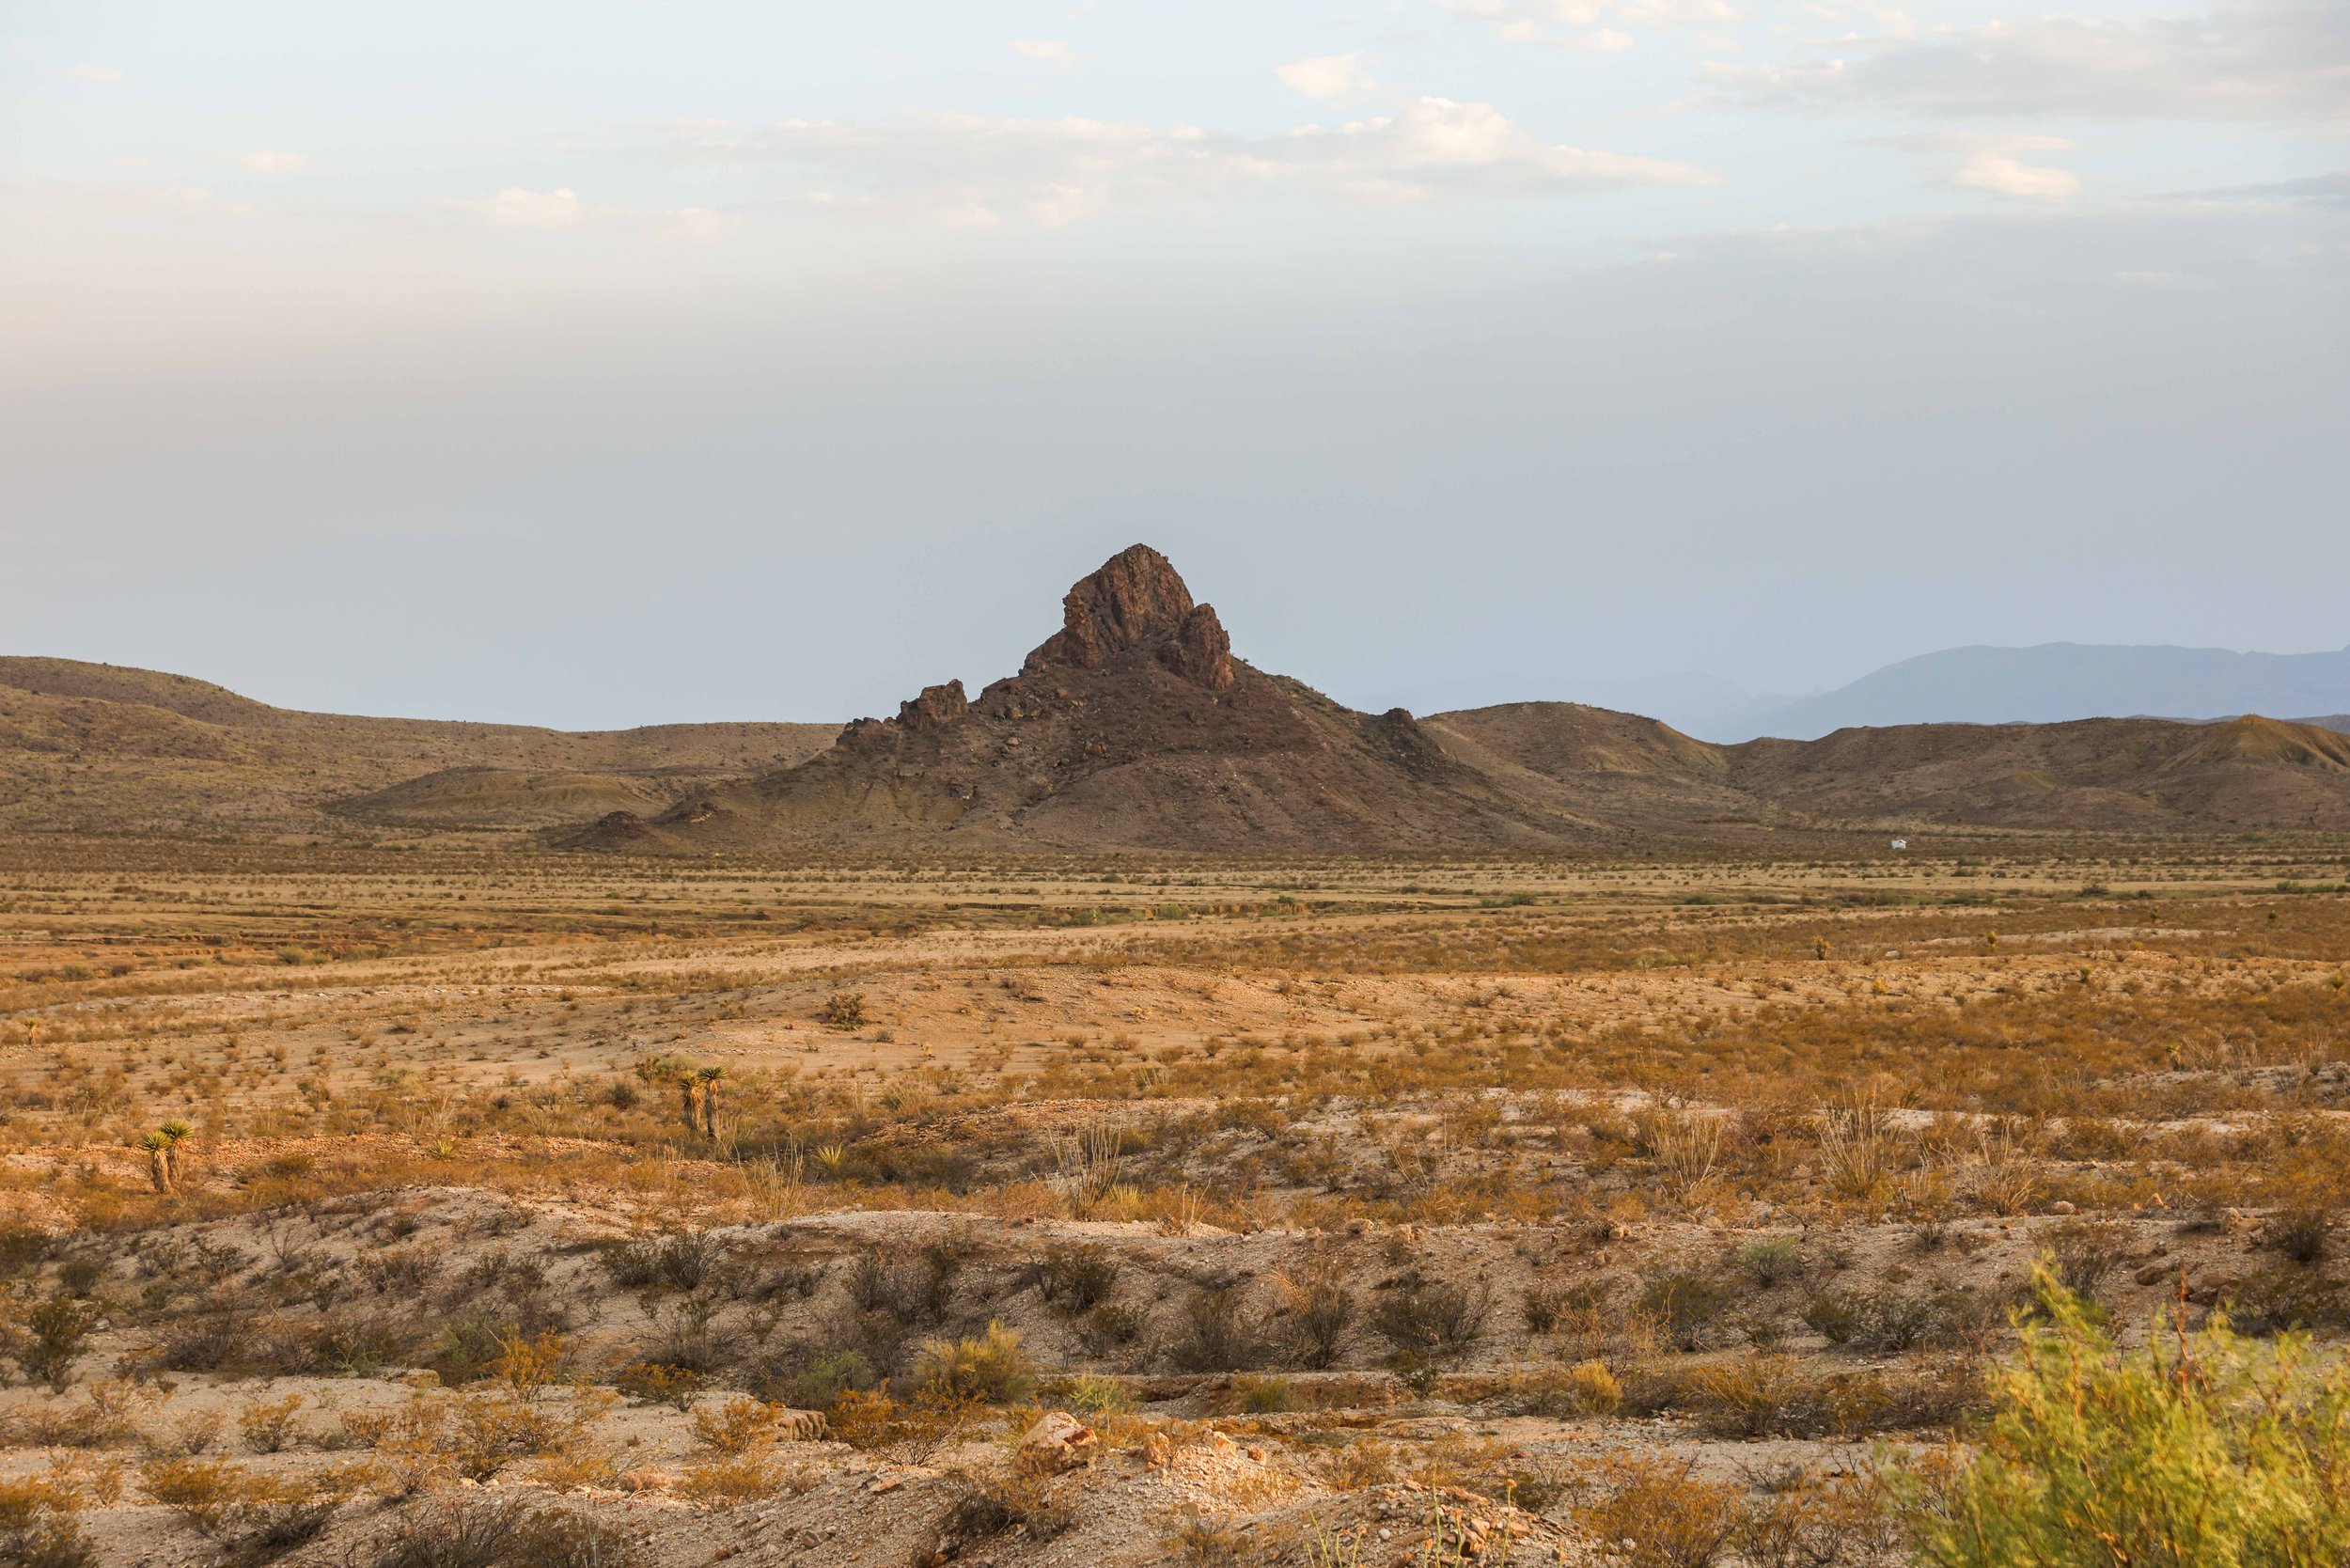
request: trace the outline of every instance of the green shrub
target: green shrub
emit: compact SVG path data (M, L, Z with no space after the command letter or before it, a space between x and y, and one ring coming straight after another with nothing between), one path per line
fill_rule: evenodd
M921 1347L914 1372L919 1396L927 1403L943 1404L971 1401L1002 1404L1026 1400L1034 1389L1035 1370L1022 1346L1019 1332L991 1321L983 1336L974 1339L927 1341Z
M1131 1410L1136 1404L1135 1397L1114 1379L1098 1374L1085 1373L1071 1379L1061 1393L1059 1403L1073 1412L1095 1415L1115 1414Z
M2023 1348L1991 1381L1997 1412L1976 1458L1945 1487L1916 1484L1910 1499L1924 1528L1924 1560L1942 1568L2004 1568L2013 1564L2284 1565L2350 1561L2350 1371L2339 1364L2318 1376L2307 1363L2306 1344L2289 1336L2267 1349L2234 1334L2221 1315L2192 1334L2183 1322L2158 1324L2143 1350L2122 1352L2093 1314L2044 1264L2033 1280L2042 1321L2022 1325Z
M1287 1413L1296 1408L1295 1391L1288 1380L1278 1377L1244 1373L1234 1378L1231 1388L1232 1401L1242 1413L1259 1415Z
M62 1294L39 1303L24 1317L24 1333L10 1353L26 1378L45 1382L54 1389L62 1390L70 1379L72 1367L84 1353L84 1341L101 1316L98 1308Z
M870 1389L878 1380L865 1354L854 1348L822 1352L813 1356L803 1370L790 1379L789 1387L793 1402L805 1408L821 1410L830 1407L845 1391Z

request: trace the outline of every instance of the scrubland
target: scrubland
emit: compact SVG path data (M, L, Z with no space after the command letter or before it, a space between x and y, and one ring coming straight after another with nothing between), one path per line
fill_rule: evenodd
M2350 1484L2336 1345L2350 1325L2337 1220L2350 1176L2350 845L1995 838L1809 849L1805 857L1498 862L660 863L516 852L452 836L399 847L20 839L0 842L0 1235L9 1379L0 1400L0 1554L22 1563L276 1561L444 1568L619 1563L1618 1563L1657 1568L2029 1560L2040 1513L2148 1520L2160 1498L2295 1499L2313 1561L2330 1560ZM2050 1491L2084 1446L2137 1457L2086 1500ZM1073 1448L1021 1442L1055 1411L1084 1425ZM2198 1443L2130 1445L2151 1407Z

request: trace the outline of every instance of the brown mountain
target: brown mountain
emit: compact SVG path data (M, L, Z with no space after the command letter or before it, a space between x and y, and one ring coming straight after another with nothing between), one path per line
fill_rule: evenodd
M1400 710L1367 715L1233 657L1223 626L1158 553L1137 544L1072 588L1061 625L1012 675L969 699L959 682L928 688L889 719L855 721L829 750L791 768L697 794L653 817L623 811L558 840L576 847L699 852L822 845L1377 853L1553 851L1596 846L1633 833L1684 839L1752 839L1775 830L1961 825L2058 830L2350 829L2350 737L2259 717L2209 725L2132 720L1989 727L1948 725L1841 731L1817 742L1710 745L1640 716L1562 703L1514 704L1416 719Z
M1136 545L1071 588L1060 627L1013 674L969 698L958 682L926 689L888 718L829 725L694 724L597 733L290 713L184 677L58 660L0 659L0 830L309 832L352 824L545 830L556 846L646 853L788 852L796 848L1141 849L1241 853L1512 853L1603 848L1635 835L1657 840L1760 842L1776 833L1950 827L2108 832L2350 831L2350 734L2254 716L2207 724L2142 719L1847 729L1815 741L1709 745L1648 718L1562 702L1520 703L1433 716L1361 713L1233 656L1224 626L1157 552Z
M959 682L928 688L889 719L854 722L830 750L798 766L698 797L649 823L616 816L572 841L588 846L719 849L945 839L975 847L1148 847L1223 852L1438 850L1462 846L1539 849L1592 839L1597 824L1581 824L1486 777L1402 711L1366 715L1235 658L1213 607L1198 604L1164 556L1139 544L1113 558L1066 595L1062 628L1028 655L1020 672L968 698Z
M527 727L318 714L270 707L202 681L139 669L55 659L0 657L0 829L91 831L321 831L357 820L400 824L516 827L576 822L619 808L654 811L718 779L782 767L821 750L837 731L828 725L704 723L579 734Z

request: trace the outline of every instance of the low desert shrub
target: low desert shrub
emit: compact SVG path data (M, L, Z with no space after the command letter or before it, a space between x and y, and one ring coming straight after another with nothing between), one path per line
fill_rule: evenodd
M315 1536L324 1526L340 1497L337 1492L285 1478L254 1474L229 1462L178 1458L150 1461L140 1469L141 1481L153 1499L172 1510L199 1533L217 1542L243 1538L258 1555L275 1556Z
M2129 1236L2125 1227L2109 1222L2092 1220L2071 1220L2054 1229L2046 1236L2047 1250L2058 1279L2071 1294L2093 1300L2107 1279L2126 1260Z
M1530 1335L1546 1336L1557 1327L1569 1304L1568 1293L1560 1287L1539 1284L1527 1288L1521 1297L1521 1316Z
M872 1388L881 1380L864 1355L855 1349L821 1350L810 1356L801 1352L786 1358L772 1376L753 1384L755 1390L770 1395L788 1394L791 1402L804 1408L822 1410L829 1406L846 1390Z
M1029 1541L1042 1543L1064 1533L1075 1521L1073 1508L1051 1497L1042 1476L1015 1471L1008 1474L985 1474L959 1472L960 1491L944 1525L947 1541L960 1549L1020 1529Z
M1108 1356L1137 1341L1148 1327L1148 1316L1140 1308L1126 1303L1105 1302L1085 1314L1076 1325L1079 1339L1089 1353L1098 1356Z
M248 1450L257 1454L280 1452L294 1440L294 1419L304 1403L304 1396L298 1393L272 1402L255 1401L245 1405L236 1417L242 1442Z
M330 1313L319 1323L308 1342L307 1357L313 1370L336 1374L366 1376L406 1363L417 1351L422 1338L413 1322L382 1311L353 1314Z
M2350 1299L2340 1283L2312 1269L2288 1266L2257 1271L2235 1285L2223 1304L2232 1326L2247 1334L2264 1337L2289 1331L2331 1330L2350 1325Z
M685 1467L675 1480L675 1494L707 1507L730 1507L767 1498L785 1484L786 1477L768 1453L757 1450L730 1454L723 1454Z
M1790 1356L1750 1352L1733 1360L1701 1368L1689 1379L1684 1395L1696 1413L1700 1425L1711 1435L1732 1438L1756 1438L1788 1432L1799 1425L1809 1425L1803 1411L1813 1390Z
M1481 1283L1474 1287L1440 1281L1394 1292L1380 1302L1371 1318L1373 1328L1389 1342L1397 1356L1434 1364L1452 1360L1465 1354L1482 1331L1491 1308L1491 1291Z
M1742 1522L1741 1489L1730 1483L1697 1477L1694 1460L1674 1461L1656 1455L1623 1454L1602 1461L1595 1473L1600 1496L1574 1508L1575 1518L1595 1537L1619 1545L1614 1560L1630 1568L1710 1568L1728 1549Z
M696 1406L688 1422L697 1445L715 1453L731 1456L744 1454L768 1444L783 1408L745 1395L736 1395L717 1402Z
M1914 1482L1907 1496L1924 1535L1923 1560L1938 1568L1999 1568L2017 1563L2314 1563L2350 1560L2350 1368L2311 1369L2303 1341L2290 1337L2266 1349L2237 1335L2221 1317L2192 1332L2183 1321L2158 1323L2144 1349L2122 1352L2095 1315L2044 1265L2034 1277L2040 1320L2024 1325L2022 1349L1991 1381L1997 1409L1974 1461L1944 1486Z
M1706 1348L1736 1302L1738 1292L1730 1281L1709 1273L1671 1272L1653 1278L1645 1285L1638 1301L1639 1310L1658 1325L1668 1341L1675 1348L1689 1353Z
M721 1260L717 1247L705 1236L687 1233L660 1238L611 1244L603 1248L601 1262L616 1287L626 1290L666 1289L688 1292L698 1289L711 1277Z
M1588 1360L1572 1365L1545 1368L1516 1380L1504 1398L1505 1406L1513 1413L1556 1418L1611 1414L1622 1404L1623 1391L1616 1376L1602 1361Z
M77 1522L70 1517L50 1516L15 1529L0 1531L0 1560L14 1568L99 1568L98 1551Z
M1186 1568L1235 1568L1246 1560L1249 1539L1238 1523L1201 1514L1182 1519L1169 1528L1162 1543L1168 1560L1186 1565Z
M150 1386L125 1379L86 1382L70 1403L52 1403L19 1411L15 1419L14 1440L33 1446L86 1450L133 1446L140 1439L139 1419L164 1397Z
M2333 1216L2329 1210L2311 1207L2296 1207L2280 1211L2269 1218L2263 1230L2264 1243L2295 1263L2307 1265L2321 1262L2329 1250Z
M614 1528L558 1508L533 1507L519 1501L469 1505L406 1527L374 1559L373 1568L628 1568L640 1559L624 1535Z
M1803 1265L1800 1242L1794 1237L1775 1237L1748 1245L1738 1251L1734 1260L1737 1270L1756 1284L1767 1289L1791 1281L1801 1274Z
M1072 1313L1086 1312L1106 1298L1115 1286L1120 1269L1118 1261L1100 1247L1087 1246L1058 1250L1043 1257L1034 1267L1039 1292L1046 1300Z
M1258 1415L1288 1413L1297 1407L1296 1390L1288 1380L1280 1377L1244 1373L1233 1378L1230 1393L1232 1406L1241 1413Z
M991 1321L981 1337L925 1341L918 1354L914 1373L918 1399L936 1406L967 1401L1000 1405L1028 1399L1035 1386L1035 1367L1023 1348L1019 1332Z
M1119 1414L1134 1409L1136 1398L1112 1378L1088 1373L1071 1378L1054 1396L1057 1403L1074 1412L1092 1415Z
M1763 1485L1744 1505L1734 1539L1739 1560L1749 1568L1844 1568L1889 1561L1906 1534L1879 1478L1874 1473L1831 1472L1801 1465L1763 1479Z
M1167 1350L1168 1358L1179 1371L1194 1372L1243 1371L1260 1364L1265 1354L1263 1325L1247 1309L1241 1292L1235 1287L1198 1290L1185 1304L1181 1330Z
M1277 1280L1285 1317L1283 1332L1291 1356L1301 1366L1320 1370L1332 1366L1342 1354L1356 1310L1355 1299L1334 1268L1316 1268Z
M70 1379L72 1368L84 1353L85 1341L101 1316L98 1307L62 1293L39 1302L26 1312L9 1354L26 1379L46 1383L60 1392Z
M1854 1292L1823 1292L1807 1302L1802 1320L1833 1345L1864 1351L1903 1351L1966 1339L1982 1331L1991 1310L1987 1305L1957 1293L1906 1293L1888 1285Z

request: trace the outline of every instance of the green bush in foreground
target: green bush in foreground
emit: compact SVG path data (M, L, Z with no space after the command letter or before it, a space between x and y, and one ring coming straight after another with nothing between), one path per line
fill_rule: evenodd
M2350 1561L2350 1369L2311 1367L2305 1340L2288 1335L2268 1345L2234 1334L2220 1315L2192 1333L2183 1320L2159 1321L2147 1349L2120 1352L2089 1308L2043 1267L2033 1280L2044 1321L2024 1325L2022 1352L1992 1379L1997 1413L1977 1456L1928 1507L1922 1560L1940 1568L2313 1568Z

